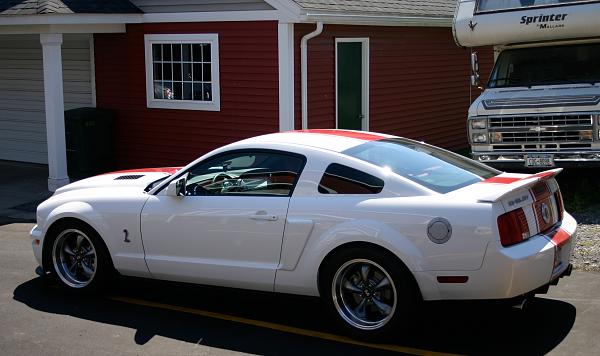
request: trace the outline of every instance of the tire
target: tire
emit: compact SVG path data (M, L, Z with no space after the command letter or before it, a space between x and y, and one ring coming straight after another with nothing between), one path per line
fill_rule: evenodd
M413 277L401 261L386 250L373 247L350 247L336 253L327 260L321 271L319 281L321 296L334 318L345 332L351 336L362 339L376 340L383 339L392 335L399 336L411 326L421 300L419 290Z
M114 274L114 270L109 253L104 243L96 231L88 225L80 221L74 220L68 220L52 228L44 245L44 263L52 279L65 289L77 293L92 293L100 291L106 286L108 281Z

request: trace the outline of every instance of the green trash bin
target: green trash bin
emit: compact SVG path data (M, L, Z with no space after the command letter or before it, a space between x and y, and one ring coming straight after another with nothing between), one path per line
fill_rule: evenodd
M68 175L72 178L82 178L87 177L108 171L112 168L113 162L113 130L116 114L113 110L94 108L78 108L65 111L65 131Z

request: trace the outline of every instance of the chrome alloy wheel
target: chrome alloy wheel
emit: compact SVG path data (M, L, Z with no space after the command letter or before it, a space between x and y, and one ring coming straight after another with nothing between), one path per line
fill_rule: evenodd
M358 329L367 330L374 330L382 327L393 317L397 303L397 292L393 281L389 274L378 264L366 259L353 259L343 264L335 273L332 283L332 295L334 304L341 317L347 322Z
M97 256L96 251L89 237L81 231L76 229L69 229L61 232L54 242L52 250L52 256L54 269L59 277L64 283L73 288L82 288L88 285L93 279L96 273L97 263Z

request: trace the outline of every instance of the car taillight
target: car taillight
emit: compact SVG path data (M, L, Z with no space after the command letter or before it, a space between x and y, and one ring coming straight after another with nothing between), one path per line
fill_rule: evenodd
M554 193L558 211L559 218L559 222L563 220L564 207L562 195L560 191L561 190L558 190Z
M530 237L530 233L528 223L524 212L522 207L499 216L497 220L501 243L505 247L521 242Z

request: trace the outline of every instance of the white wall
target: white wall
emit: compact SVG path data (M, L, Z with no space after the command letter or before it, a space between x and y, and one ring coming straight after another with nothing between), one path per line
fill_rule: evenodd
M42 59L42 51L38 35L0 35L0 159L38 163L47 163L46 137ZM89 35L85 34L64 35L64 41L62 46L65 110L80 107L92 106L91 72L90 61Z

